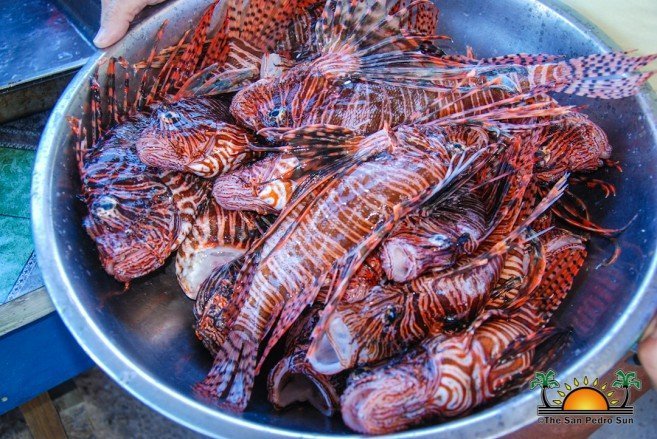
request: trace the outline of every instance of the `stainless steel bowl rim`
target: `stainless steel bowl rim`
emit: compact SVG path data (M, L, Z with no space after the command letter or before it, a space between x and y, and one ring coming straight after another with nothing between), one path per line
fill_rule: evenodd
M78 300L59 256L51 244L51 238L56 232L51 221L37 212L46 212L53 201L47 189L50 185L47 176L54 152L60 147L55 140L55 134L61 127L67 105L103 56L105 52L99 52L89 60L87 64L71 82L53 111L41 139L33 174L31 204L32 210L32 226L38 262L47 288L57 310L74 337L92 359L108 374L134 396L157 411L197 432L216 437L334 437L271 427L232 416L179 393L138 367L115 346L111 343ZM656 279L657 258L653 258L647 274L626 311L598 343L582 355L566 370L559 372L564 376L600 376L609 370L637 340L657 308ZM493 437L508 434L536 421L537 391L521 393L507 401L467 417L442 424L390 435L399 438L439 437ZM570 8L555 0L543 0L541 7L548 8L560 15L573 27L599 44L610 49L617 49L616 45L589 21ZM647 86L639 99L643 112L652 115L650 125L653 132L657 134L657 98ZM148 20L161 22L171 8L181 7L180 2L166 6ZM146 23L140 23L131 32L139 32Z

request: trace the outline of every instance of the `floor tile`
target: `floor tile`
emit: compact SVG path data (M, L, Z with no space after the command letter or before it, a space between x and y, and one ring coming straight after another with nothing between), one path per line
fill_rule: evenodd
M0 148L0 215L6 215L29 218L30 212L30 188L32 171L35 157L35 152L27 150L20 150L8 148Z
M6 300L8 302L31 292L44 286L44 282L41 275L36 259L35 253L32 253L27 262L24 266L17 280L14 284Z
M33 250L30 221L29 219L16 218L0 216L0 304L5 302L13 286L19 277Z

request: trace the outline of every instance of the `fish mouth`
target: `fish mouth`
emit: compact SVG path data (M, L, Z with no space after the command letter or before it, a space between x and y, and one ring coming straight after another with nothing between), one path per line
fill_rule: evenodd
M403 238L391 238L382 246L381 255L381 261L382 267L387 277L395 282L402 283L408 282L416 279L431 269L436 270L441 270L453 265L454 253L453 246L446 241L443 243L434 245L413 243Z
M344 323L338 313L332 317L325 333L319 338L315 344L315 349L311 350L307 356L308 361L315 371L322 374L333 375L343 371L353 366L356 362L356 352L350 330Z
M96 239L96 243L102 265L106 272L121 282L128 282L135 278L143 276L162 266L166 258L158 256L155 249L143 243L135 242L124 242L125 238L116 234L102 236Z
M339 404L339 398L333 386L327 379L316 372L303 359L303 355L295 355L291 357L282 358L271 371L268 378L269 400L277 409L282 409L296 403L308 402L325 416L329 417L334 415L338 410Z
M172 142L165 138L154 129L148 128L144 130L135 144L138 157L146 165L159 168L181 172L185 170L185 157L181 157L176 151L176 149Z
M176 262L176 272L179 283L183 290L186 296L195 301L200 288L204 281L209 278L218 267L224 267L244 255L246 249L242 249L228 246L221 246L219 247L210 247L187 252L189 254L186 258L179 251Z
M398 282L406 282L417 277L417 272L415 268L417 267L417 253L415 247L407 243L400 239L390 239L383 247L381 253L381 261L382 267L388 279Z

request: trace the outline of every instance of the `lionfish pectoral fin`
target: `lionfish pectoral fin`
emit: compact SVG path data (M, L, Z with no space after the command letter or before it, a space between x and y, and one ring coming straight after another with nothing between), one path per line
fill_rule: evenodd
M296 176L301 177L319 170L323 173L329 173L340 172L359 162L367 159L375 151L365 148L359 148L363 138L350 129L342 126L319 124L295 128L267 128L260 130L258 134L272 141L280 142L284 146L267 148L270 151L274 150L292 154L299 160L299 168Z
M432 2L420 2L409 0L397 0L389 10L389 14L393 14L400 10L407 8L410 12L401 19L400 28L412 35L435 36L437 31L438 19L440 12L436 5Z
M520 355L533 351L531 366L526 368L515 375L509 376L497 383L494 388L495 393L503 394L516 390L523 386L534 371L539 370L544 370L547 365L554 361L555 357L569 344L572 339L572 330L562 330L552 327L546 327L539 330L529 337L518 339L510 344L503 352L497 360L493 368L503 366L508 362Z
M248 334L242 331L233 331L228 336L226 340L219 348L210 371L204 380L194 386L195 393L200 397L220 407L231 411L240 412L244 411L248 403L254 383L255 371L258 343Z

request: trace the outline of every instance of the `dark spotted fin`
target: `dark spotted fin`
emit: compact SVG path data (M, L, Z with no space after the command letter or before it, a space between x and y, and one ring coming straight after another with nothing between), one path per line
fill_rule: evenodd
M512 375L503 372L494 382L494 393L501 395L517 390L525 384L535 371L544 370L547 365L552 362L559 353L565 349L572 339L572 332L551 327L538 329L533 335L520 338L511 343L507 348L498 358L491 371L491 375L495 374L499 369L506 369L511 362L518 357L525 354L531 354L531 366L525 368L519 373Z

